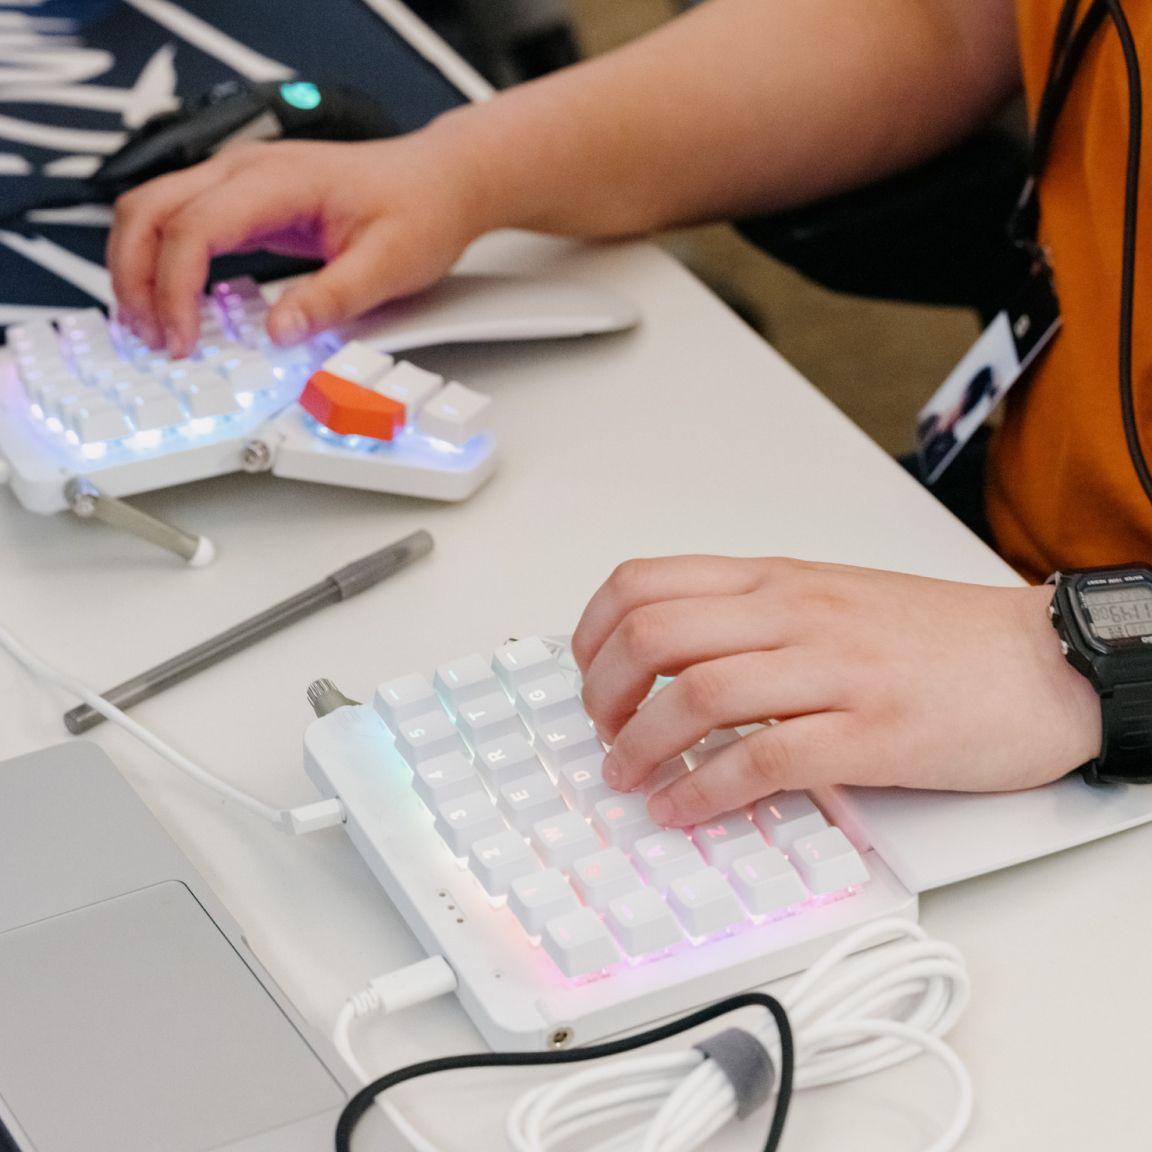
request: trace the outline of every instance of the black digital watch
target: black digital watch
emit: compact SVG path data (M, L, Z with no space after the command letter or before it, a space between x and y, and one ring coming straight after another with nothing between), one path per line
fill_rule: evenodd
M1056 586L1049 614L1061 640L1062 650L1069 663L1088 679L1100 697L1102 717L1101 754L1080 769L1088 783L1152 783L1152 569L1139 564L1056 573L1048 581Z

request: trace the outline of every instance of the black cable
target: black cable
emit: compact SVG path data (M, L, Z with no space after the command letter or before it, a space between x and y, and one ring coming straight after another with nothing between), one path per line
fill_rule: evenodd
M430 1074L464 1068L554 1065L580 1062L622 1054L669 1038L743 1007L758 1005L767 1009L775 1021L780 1039L780 1077L776 1103L763 1152L777 1152L791 1099L794 1071L794 1049L792 1033L786 1012L780 1002L768 994L751 992L733 996L675 1021L633 1036L572 1051L492 1053L434 1059L407 1066L371 1082L351 1098L341 1113L335 1133L335 1152L351 1152L351 1139L357 1125L381 1093L403 1082Z
M1122 415L1128 451L1146 497L1152 503L1152 476L1143 449L1136 417L1132 377L1134 296L1138 207L1141 159L1142 127L1142 92L1139 62L1134 39L1120 0L1105 0L1109 16L1116 30L1124 56L1129 92L1129 114L1123 235L1119 343L1119 368Z

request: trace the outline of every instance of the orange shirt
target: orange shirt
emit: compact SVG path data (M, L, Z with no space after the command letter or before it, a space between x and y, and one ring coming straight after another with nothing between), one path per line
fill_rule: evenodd
M1004 423L994 440L988 480L988 511L999 549L1026 577L1039 579L1058 568L1152 560L1152 504L1141 488L1126 447L1120 405L1117 360L1128 97L1123 58L1115 31L1107 19L1087 52L1056 130L1051 156L1040 186L1041 238L1050 251L1064 327L1035 370L1010 393ZM1134 310L1133 385L1137 418L1148 459L1152 458L1152 214L1152 3L1125 4L1143 66L1145 107ZM1060 4L1055 0L1017 0L1020 44L1026 91L1033 115L1045 80Z

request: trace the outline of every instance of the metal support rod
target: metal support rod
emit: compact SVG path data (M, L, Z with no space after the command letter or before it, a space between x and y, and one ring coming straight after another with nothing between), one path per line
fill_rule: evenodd
M187 533L103 492L87 478L77 477L67 481L64 494L72 513L83 519L97 519L113 528L124 531L177 555L195 567L205 566L214 559L215 551L210 539Z

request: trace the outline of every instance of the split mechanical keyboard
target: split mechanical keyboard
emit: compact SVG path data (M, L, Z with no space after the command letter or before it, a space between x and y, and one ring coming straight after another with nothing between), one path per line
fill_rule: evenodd
M110 496L122 496L235 471L268 471L286 477L448 500L465 499L492 473L495 449L486 430L488 397L375 350L364 341L346 344L329 332L297 348L278 349L265 333L266 299L255 281L245 278L217 284L201 306L201 338L191 358L177 362L153 351L97 308L65 315L56 322L37 320L7 329L9 356L0 373L0 455L9 461L11 484L23 505L44 514L67 508L66 483L75 476L87 478ZM370 424L367 435L357 429L367 417L351 392L391 408L388 425ZM343 384L345 402L332 408L332 387Z
M461 999L492 1046L559 1046L588 1040L669 1015L803 967L836 936L881 915L914 915L916 902L872 852L861 853L805 792L784 792L689 830L660 828L648 817L645 794L615 794L600 776L605 751L581 705L576 679L543 641L533 638L506 643L490 657L473 654L440 666L430 677L416 672L386 681L375 692L373 704L340 707L312 723L306 736L306 769L323 793L343 800L349 835L428 951L443 954L458 976ZM660 784L691 770L740 735L714 732L700 746L660 770Z

